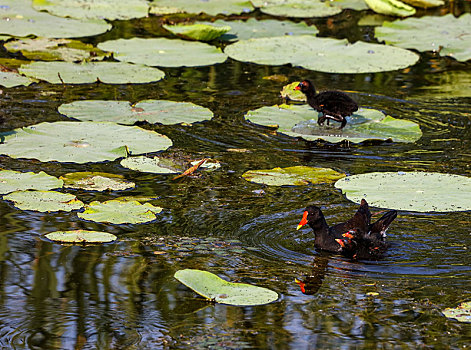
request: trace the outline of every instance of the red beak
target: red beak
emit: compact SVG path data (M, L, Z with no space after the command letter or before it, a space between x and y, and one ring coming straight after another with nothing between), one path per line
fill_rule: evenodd
M295 87L294 90L300 90L301 89L299 85Z
M297 227L297 231L298 230L302 227L307 224L307 220L308 212L306 211L304 211L302 219L299 223Z
M305 294L305 283L303 281L299 280L296 277L295 281L300 287L300 288L303 294L304 292Z

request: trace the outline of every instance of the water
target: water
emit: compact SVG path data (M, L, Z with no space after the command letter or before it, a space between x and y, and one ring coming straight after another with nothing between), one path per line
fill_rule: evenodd
M330 167L352 174L374 171L435 171L470 176L470 96L430 95L427 89L430 77L441 72L469 71L469 66L424 53L418 66L396 72L350 75L324 74L291 67L269 67L231 61L213 67L164 69L168 78L155 84L118 86L101 84L63 87L42 83L23 88L2 89L2 131L46 121L67 120L57 112L58 105L80 99L117 99L121 100L164 99L193 102L209 108L216 114L214 120L189 127L149 125L142 126L169 136L175 145L165 153L173 157L212 158L221 161L223 169L174 182L172 176L134 173L121 167L118 161L99 164L59 164L0 157L1 168L25 171L44 171L56 176L72 171L102 171L122 174L138 184L135 189L122 192L102 193L71 191L84 201L103 200L124 195L157 195L156 204L166 208L153 223L138 225L109 225L79 220L75 213L42 214L17 210L7 202L0 201L0 347L7 349L147 349L170 348L193 349L287 349L363 349L470 348L471 325L446 319L439 311L471 299L470 213L422 214L401 211L388 232L392 246L384 259L376 262L353 261L337 256L321 254L312 247L313 236L308 228L295 231L304 207L310 203L322 204L329 223L346 220L357 208L331 185L273 188L245 182L240 176L245 170L300 165ZM419 122L424 135L416 144L370 143L359 145L330 145L293 139L245 122L242 115L248 110L282 102L277 98L283 84L261 78L275 74L285 75L292 81L310 77L320 89L335 88L351 91L360 105L380 109L393 116ZM281 299L273 304L254 307L236 307L208 304L172 278L175 271L184 268L200 268L228 279L268 287L279 293ZM49 242L42 236L53 230L95 229L117 234L117 242L100 246L63 246ZM115 31L90 41L100 41L143 32L154 34L155 18L118 23ZM313 295L302 294L294 279L314 276ZM334 34L340 38L355 18L340 16ZM368 28L357 29L349 35L367 38L371 34ZM330 34L320 19L321 33Z

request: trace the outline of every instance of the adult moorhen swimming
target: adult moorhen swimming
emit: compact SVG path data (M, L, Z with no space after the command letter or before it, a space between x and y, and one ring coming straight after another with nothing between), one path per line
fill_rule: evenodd
M379 219L375 222L371 224L371 213L367 201L362 199L359 209L352 218L345 222L329 227L320 208L312 205L307 207L297 228L298 229L307 224L312 228L315 234L314 246L319 249L339 253L347 257L355 259L378 259L384 254L389 245L386 241L386 232L391 223L397 216L397 211L393 210L387 212Z
M294 90L299 90L306 95L308 104L317 111L322 113L322 116L318 116L318 124L322 126L326 118L329 125L329 119L341 122L340 130L347 124L346 117L351 115L358 110L358 106L356 102L346 94L340 91L326 91L317 94L314 85L308 80L304 80L297 85Z

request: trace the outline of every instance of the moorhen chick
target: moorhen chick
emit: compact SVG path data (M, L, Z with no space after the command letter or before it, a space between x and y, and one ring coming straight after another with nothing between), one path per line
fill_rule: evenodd
M389 245L386 241L386 232L391 223L397 216L397 211L393 210L387 212L375 222L371 224L371 213L367 201L362 199L359 209L352 218L345 222L329 227L320 208L312 205L307 207L297 228L298 229L307 224L312 228L315 234L314 246L319 249L331 252L339 253L347 257L355 259L376 259L381 258L386 251Z
M322 125L327 118L327 124L329 124L329 119L337 121L341 123L340 129L342 129L347 123L346 117L351 115L358 110L358 104L346 94L340 91L328 91L317 93L313 84L308 80L304 80L297 85L294 90L299 90L306 95L308 104L314 109L323 115L318 117L318 124Z

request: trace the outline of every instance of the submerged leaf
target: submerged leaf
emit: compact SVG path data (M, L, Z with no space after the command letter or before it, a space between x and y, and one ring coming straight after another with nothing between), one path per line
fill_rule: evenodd
M64 181L64 187L97 191L114 190L114 191L123 190L135 187L135 183L126 181L122 175L112 174L100 172L75 172L71 173L67 173L59 178Z
M80 230L73 230L71 231L57 231L46 234L45 237L53 241L64 243L106 243L111 242L117 239L115 235L105 232L96 231Z
M162 25L165 29L175 34L183 37L201 41L210 41L216 39L227 32L232 28L229 26L219 26L208 24L197 23L195 24L188 24L166 25Z
M0 194L6 194L15 191L21 191L33 189L36 190L48 190L56 188L61 188L63 185L63 181L42 171L38 173L30 172L21 172L10 170L2 170L0 173Z
M120 163L122 166L136 171L162 174L177 173L176 166L177 165L169 160L160 158L156 156L154 157L139 156L137 157L128 157L122 160Z
M14 202L14 206L22 210L30 210L42 212L68 211L77 210L83 207L84 204L73 195L71 194L52 191L28 191L17 191L4 196L3 199Z

